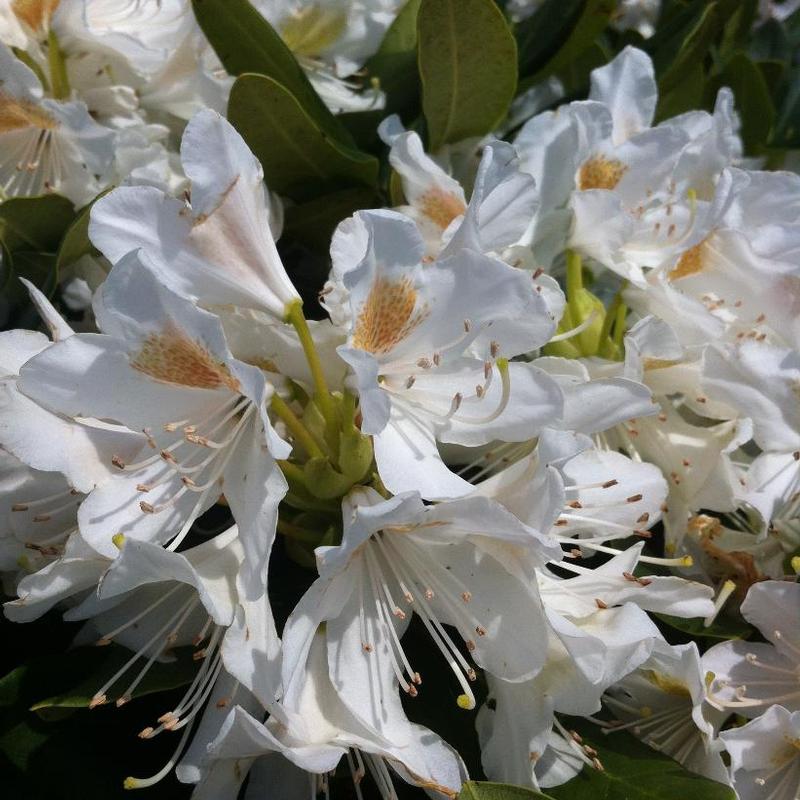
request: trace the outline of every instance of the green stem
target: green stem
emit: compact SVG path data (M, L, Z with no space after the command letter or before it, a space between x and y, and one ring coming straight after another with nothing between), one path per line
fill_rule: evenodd
M282 535L305 543L318 544L322 537L319 533L305 529L282 520L278 518L277 525L277 531Z
M566 271L567 302L571 317L573 326L579 325L583 321L581 317L581 309L579 303L579 293L583 289L582 276L582 263L581 256L573 250L567 250L566 255L567 266Z
M600 334L599 341L602 347L607 338L611 338L611 331L613 323L616 321L616 314L619 306L622 301L622 286L615 294L606 312Z
M342 420L344 425L352 424L355 428L356 402L356 396L345 390L343 397L341 411L342 409Z
M48 64L50 75L50 80L51 92L54 99L65 99L69 97L71 92L64 55L59 46L58 40L55 32L51 29L48 35Z
M310 458L324 458L325 454L316 442L311 434L294 413L288 405L278 394L274 394L270 403L270 409L284 422L291 433L295 441L301 445Z
M286 460L278 460L276 462L288 481L305 486L305 476L302 468Z
M625 331L625 323L628 309L625 303L622 301L616 311L616 315L613 340L618 347L622 348Z
M324 374L323 368L306 320L303 314L301 302L297 301L289 307L286 319L296 330L311 372L316 391L316 399L321 413L330 427L336 428L335 414L331 397Z

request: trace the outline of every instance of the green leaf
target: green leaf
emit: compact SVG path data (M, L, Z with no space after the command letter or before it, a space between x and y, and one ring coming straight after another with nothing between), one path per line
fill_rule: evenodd
M597 726L585 720L563 717L562 721L568 729L575 730L581 737L583 742L591 745L597 752L604 771L586 768L574 778L561 786L548 788L548 794L556 800L673 800L677 798L697 798L703 800L735 800L735 794L731 788L690 772L672 759L653 750L625 731L619 731L604 735Z
M776 147L791 148L800 148L800 67L792 67L788 74L786 83L787 89L780 105L772 136L771 144Z
M197 21L226 69L231 75L238 76L245 73L257 73L272 78L294 96L305 111L328 136L352 147L353 142L346 129L329 110L313 88L301 66L281 37L260 13L246 0L191 0Z
M749 43L748 50L748 55L756 61L771 60L783 61L787 62L791 60L793 52L793 48L783 25L775 19L768 19L755 30Z
M446 144L475 136L483 136L496 128L505 116L515 92L517 80L515 40L502 13L491 0L422 0L417 19L419 42L418 62L422 84L423 110L427 124L430 150L436 151Z
M305 203L287 207L285 214L283 236L298 240L308 247L327 254L332 234L338 224L359 209L373 208L380 204L380 198L374 190L366 187L354 187L344 189L317 197Z
M655 613L655 617L670 627L688 635L693 639L713 639L717 640L748 639L753 633L753 628L745 622L728 617L719 616L709 627L704 626L703 620L698 618L688 619L665 614Z
M0 768L3 796L25 798L50 798L64 800L119 800L130 795L123 789L122 780L128 774L148 775L158 771L174 750L176 739L167 735L144 743L136 739L136 733L177 702L181 694L150 696L119 708L97 709L92 712L52 706L32 713L28 707L47 692L60 691L91 672L93 662L104 655L95 648L82 648L65 654L51 652L15 669L0 679ZM175 800L186 796L173 776L169 777L148 792L150 800ZM4 642L19 652L19 636L29 627L42 634L41 623L28 625L4 624ZM76 758L80 758L81 768L76 771ZM60 628L71 629L60 620Z
M73 204L62 196L51 194L37 197L13 198L0 204L0 249L3 255L0 270L0 283L9 311L9 322L13 326L30 326L36 324L36 319L31 313L26 290L17 278L25 277L46 294L52 294L58 283L59 277L55 254L59 247L62 237L74 218L75 212Z
M770 134L776 115L775 108L764 75L756 64L742 52L732 57L720 75L721 83L730 87L734 92L737 110L740 115L742 123L741 135L748 153L755 154L761 152Z
M267 184L270 188L299 202L319 195L324 191L356 184L376 186L379 165L375 158L331 139L306 112L294 96L274 79L265 76L245 74L237 79L231 91L227 116L262 163Z
M417 17L421 0L407 0L386 33L377 52L368 60L365 66L368 75L377 77L386 96L386 105L384 116L389 113L398 113L402 115L410 113L419 105L419 81L415 79L417 71Z
M519 51L519 73L526 78L521 87L526 88L571 66L585 51L591 47L606 27L615 7L613 0L547 0L533 15L519 24L515 30Z
M131 658L131 652L123 647L112 644L103 648L87 647L75 649L63 655L56 665L51 665L51 669L58 669L64 675L73 676L69 686L57 694L37 700L29 708L34 711L56 708L87 708L96 691ZM153 664L131 696L135 698L173 689L189 684L197 672L198 664L192 659L192 648L181 648L175 651L175 661ZM113 703L120 695L127 684L123 678L108 691L108 702Z
M97 253L89 238L88 231L91 209L96 201L107 194L110 189L101 193L88 204L79 210L62 238L57 254L56 261L57 268L60 272L71 265L83 256Z
M0 239L11 253L22 249L40 252L55 253L64 233L74 218L76 212L73 205L67 198L54 194L40 196L12 198L0 204Z
M733 53L745 47L752 34L753 28L758 10L758 0L719 0L719 8L721 17L724 21L719 49L719 57L722 63L726 62Z
M458 796L458 800L534 800L538 798L546 800L548 796L539 792L526 788L511 785L492 782L480 782L470 781L464 784Z
M681 45L668 67L663 72L658 82L659 94L659 103L656 115L657 119L662 119L697 107L702 90L704 80L703 63L708 53L711 44L719 30L719 16L716 2L708 3L700 17L689 30L685 32Z

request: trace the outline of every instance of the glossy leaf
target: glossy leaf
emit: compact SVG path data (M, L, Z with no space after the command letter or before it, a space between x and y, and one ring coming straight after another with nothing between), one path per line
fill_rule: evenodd
M788 74L786 82L787 88L781 102L770 143L776 147L795 148L800 147L800 67L792 67Z
M546 0L535 13L517 26L516 35L519 51L519 74L527 79L522 83L525 88L569 67L593 45L607 25L616 5L612 0Z
M422 0L417 20L419 40L418 62L422 85L423 110L428 129L429 147L434 152L446 144L487 134L497 127L505 116L515 93L517 79L515 42L505 18L492 0Z
M35 197L22 197L9 199L0 204L0 239L11 253L19 250L55 253L65 231L75 217L75 210L72 203L61 195L51 194Z
M286 208L283 235L288 238L294 238L308 246L327 254L332 234L338 224L359 209L373 208L380 204L380 199L374 190L366 187L353 187L322 195L302 204L291 206Z
M91 210L95 202L109 192L105 191L88 204L79 210L64 234L59 246L56 259L57 269L61 271L75 262L83 256L97 253L89 238L88 232Z
M417 18L421 0L408 0L405 4L387 31L378 50L366 63L365 70L369 76L377 78L386 96L386 104L384 115L391 113L409 114L419 103L419 82L416 75L417 65Z
M131 653L125 648L112 644L105 648L80 648L70 651L62 656L57 666L62 676L62 686L65 676L71 677L70 684L57 694L36 700L30 707L33 711L56 708L87 708L96 691L122 666L130 659ZM154 664L132 694L134 698L177 688L189 683L197 672L197 662L192 660L191 649L185 648L177 652L174 661ZM124 679L113 687L108 694L108 703L113 703L125 687Z
M262 163L267 184L271 189L299 201L318 196L323 192L344 186L362 185L373 186L377 183L378 163L376 159L353 148L339 144L326 135L289 91L270 77L246 74L239 77L232 88L227 116Z
M480 782L470 781L464 784L458 796L458 800L537 800L545 800L549 796L527 788L493 782Z
M691 28L685 32L680 47L669 63L669 67L662 72L658 82L659 92L658 119L673 116L697 107L702 97L704 79L703 62L719 29L719 12L716 3L710 3Z
M717 640L748 639L753 633L753 628L745 622L733 618L720 616L709 626L705 626L702 619L697 618L689 619L663 614L653 614L656 618L673 629L688 635L691 639L708 639Z
M561 720L568 729L576 731L585 743L590 744L597 752L604 771L586 767L573 779L560 786L547 788L548 794L557 800L664 800L679 798L696 798L700 800L735 800L732 788L689 772L672 759L650 748L625 731L619 731L604 735L596 725L582 719L566 718Z
M173 752L176 742L173 736L158 737L147 742L137 740L136 733L177 702L180 695L144 697L119 709L102 707L93 711L54 707L31 711L28 707L48 691L65 689L70 682L92 673L92 662L103 655L93 648L82 648L65 654L50 653L18 667L0 679L0 770L4 797L23 798L57 798L61 800L120 800L131 795L123 787L123 779L132 772L145 776L156 772ZM189 796L173 776L168 777L147 792L152 800L176 800ZM42 632L41 622L20 626L5 622L4 643L19 646L25 628Z
M0 205L0 249L2 256L0 267L0 285L11 325L36 326L37 318L31 309L27 299L27 292L18 279L23 276L47 294L52 294L59 281L56 254L66 230L74 219L75 211L73 204L62 196L51 194L37 197L8 199Z
M313 88L302 68L279 34L259 12L246 0L192 0L192 5L199 24L227 71L234 76L246 73L257 73L272 78L294 96L305 111L327 135L343 143L353 145L352 139L346 129L329 110Z
M742 123L741 133L747 153L756 154L767 140L776 116L775 108L765 79L759 67L746 55L739 53L730 60L723 71L721 77L722 84L730 87L734 92L737 110L740 115Z

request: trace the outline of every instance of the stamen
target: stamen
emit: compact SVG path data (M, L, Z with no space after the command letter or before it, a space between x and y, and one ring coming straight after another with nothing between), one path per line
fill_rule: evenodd
M726 580L723 585L715 601L713 611L704 619L703 623L704 627L709 627L714 621L731 595L736 589L736 584L731 580Z

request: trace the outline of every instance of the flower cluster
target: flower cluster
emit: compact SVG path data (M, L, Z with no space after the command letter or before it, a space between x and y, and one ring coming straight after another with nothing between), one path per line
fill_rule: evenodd
M392 169L392 207L362 209L340 221L330 243L330 273L315 306L279 249L285 202L265 184L262 164L222 112L231 83L184 0L144 3L11 0L0 9L0 173L7 198L55 192L92 206L87 225L98 275L85 320L73 327L39 287L25 283L48 334L20 329L0 333L1 566L10 621L30 622L56 606L85 625L78 641L126 647L131 657L96 686L90 707L131 702L152 668L193 647L194 674L182 697L138 735L175 737L175 755L152 778L126 778L126 788L149 787L173 771L201 797L306 797L329 792L334 773L370 778L384 800L404 781L438 798L455 798L469 775L461 755L416 708L448 704L476 728L482 772L491 780L544 790L604 765L597 751L572 731L565 716L589 718L609 738L625 730L699 774L732 786L741 798L794 799L800 787L800 302L800 177L745 160L732 91L720 88L713 112L688 112L654 124L658 92L651 60L631 46L591 75L590 97L530 116L506 139L469 139L434 153L393 114L377 127ZM381 87L354 83L402 4L390 0L314 3L266 1L253 4L281 35L332 112L381 109ZM701 654L696 644L668 644L667 621L702 620L707 629L737 607L767 642L724 641ZM277 603L280 564L296 561L310 577L297 597ZM230 521L211 536L196 523L214 509ZM426 690L428 674L447 676L444 691Z

